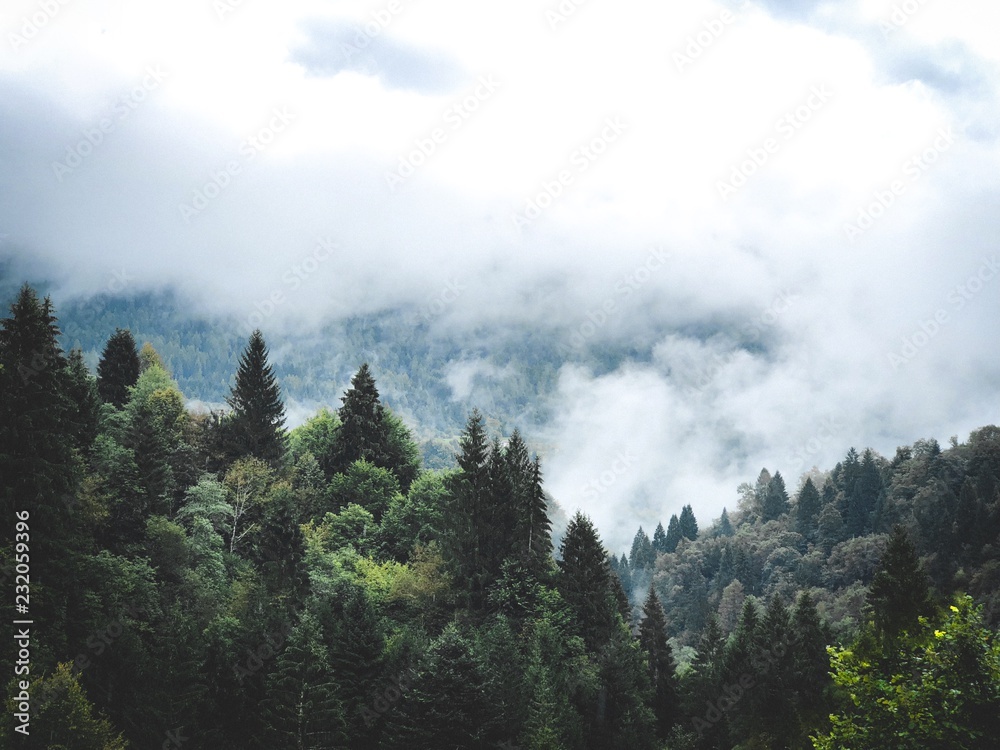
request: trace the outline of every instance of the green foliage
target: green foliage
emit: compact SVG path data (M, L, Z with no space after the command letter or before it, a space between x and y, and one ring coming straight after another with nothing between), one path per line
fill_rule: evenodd
M21 747L46 748L50 750L127 750L129 745L105 717L97 713L80 684L69 663L59 663L51 675L32 679L30 687L30 724L28 737L13 731L14 718L7 718L7 728L0 739L0 747ZM13 696L7 700L7 716L17 713Z
M329 486L327 507L331 509L341 509L352 503L366 509L378 523L392 503L401 497L398 479L388 470L361 459L349 465L344 473L335 475Z
M226 431L232 456L255 456L275 467L282 462L286 448L284 407L279 386L272 367L268 361L268 351L261 332L254 330L240 360L234 383L227 401L232 411L228 418Z
M135 384L140 374L141 365L135 341L130 330L116 328L105 347L98 365L97 387L101 398L107 403L120 409L129 399L129 388Z
M978 749L994 748L1000 727L1000 648L993 633L983 627L981 615L969 597L958 597L943 617L930 621L923 617L908 638L902 639L883 652L863 656L855 649L830 649L834 681L843 692L843 710L831 716L832 732L812 738L816 750L837 750L862 747L891 747L903 750L959 748Z

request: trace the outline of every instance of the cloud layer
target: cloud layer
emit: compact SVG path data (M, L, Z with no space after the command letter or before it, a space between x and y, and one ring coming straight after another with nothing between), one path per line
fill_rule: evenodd
M649 527L690 501L703 522L735 502L735 486L767 466L789 475L835 462L852 445L891 449L920 437L960 435L998 418L1000 359L994 342L1000 290L997 270L997 12L973 3L710 3L510 3L486 9L445 1L339 4L334 16L323 3L183 2L142 10L123 3L64 4L42 21L40 5L17 1L0 22L0 256L18 277L51 278L63 299L103 292L175 288L198 313L225 315L245 329L262 320L275 331L403 306L428 312L434 335L460 340L479 325L517 336L530 329L554 336L566 360L544 433L549 487L564 505L593 513L610 545L622 548L640 522ZM463 356L449 372L456 393L510 373ZM635 347L634 355L610 371L591 371L583 354L609 344Z

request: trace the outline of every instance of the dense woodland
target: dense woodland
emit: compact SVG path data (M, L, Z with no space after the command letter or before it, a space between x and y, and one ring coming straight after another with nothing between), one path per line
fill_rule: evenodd
M427 470L409 426L382 402L372 368L361 363L336 410L322 410L296 429L286 430L282 392L262 333L253 332L233 368L224 412L193 412L158 352L125 329L110 330L93 374L78 348L65 352L53 304L24 285L0 323L0 493L4 522L1 577L8 603L14 589L14 511L30 512L31 734L0 732L0 748L146 749L347 748L695 749L713 748L993 748L1000 733L1000 537L1000 427L985 427L943 449L932 439L899 448L891 459L853 448L830 472L811 471L791 489L777 467L740 487L737 506L712 523L698 522L690 504L650 534L640 528L628 556L610 556L591 520L579 513L554 537L554 505L543 489L544 465L516 430L500 436L475 409L458 437L454 468ZM13 641L3 644L7 728L16 709Z

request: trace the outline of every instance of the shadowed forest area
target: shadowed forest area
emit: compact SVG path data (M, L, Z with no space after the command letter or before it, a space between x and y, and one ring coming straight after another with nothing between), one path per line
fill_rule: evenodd
M651 532L639 528L628 555L610 555L590 518L578 512L553 531L562 511L544 489L545 464L518 431L497 435L478 409L467 415L451 468L427 469L410 426L382 402L373 368L360 363L337 410L323 410L289 431L281 389L260 330L250 336L233 367L225 411L193 411L157 351L122 328L109 333L93 373L77 348L65 352L55 307L25 284L0 323L0 490L4 589L10 620L31 619L29 670L4 672L7 731L0 732L0 748L369 749L469 748L682 750L707 748L992 748L1000 731L1000 427L986 426L943 449L934 439L899 448L891 458L851 448L834 468L786 479L776 467L739 487L736 506L716 520L696 519L691 504ZM2 663L20 666L22 646L8 637ZM30 730L18 733L20 706L29 705ZM14 610L16 586L25 586L25 609Z

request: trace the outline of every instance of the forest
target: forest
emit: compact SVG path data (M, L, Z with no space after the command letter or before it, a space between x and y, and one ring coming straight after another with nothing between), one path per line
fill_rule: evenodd
M412 427L383 401L375 376L401 378L359 362L337 410L322 410L288 430L282 390L262 331L251 333L232 365L225 410L192 410L160 353L125 327L109 331L93 373L79 347L66 349L54 303L25 283L0 321L0 575L10 622L30 620L30 638L3 638L4 723L0 748L245 750L250 748L325 749L691 750L726 749L994 748L1000 721L1000 427L986 426L943 448L933 439L920 439L889 457L850 447L836 466L785 479L777 466L740 485L733 508L699 524L690 503L650 532L638 528L628 555L610 554L591 520L579 512L554 525L561 510L544 489L544 463L517 429L497 431L494 415L474 409L466 416L449 466L427 468Z

